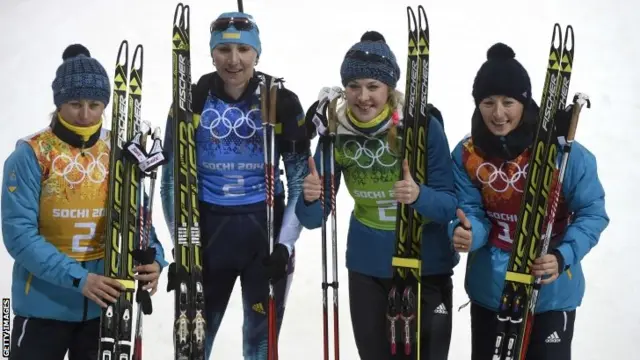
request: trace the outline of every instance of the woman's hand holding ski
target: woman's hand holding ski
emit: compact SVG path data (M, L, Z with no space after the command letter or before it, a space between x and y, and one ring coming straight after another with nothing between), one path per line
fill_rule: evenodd
M533 275L537 277L541 277L540 282L542 284L547 284L551 283L556 280L559 276L559 266L558 259L554 253L550 253L537 258L534 262L532 267Z
M115 303L121 291L125 291L125 288L118 280L93 273L88 273L85 284L82 290L82 294L89 299L93 301L101 307L106 309L108 305L104 302Z
M395 183L394 188L394 195L396 200L400 203L410 205L414 203L417 199L420 193L420 188L416 182L411 175L407 159L404 159L403 164L403 179Z

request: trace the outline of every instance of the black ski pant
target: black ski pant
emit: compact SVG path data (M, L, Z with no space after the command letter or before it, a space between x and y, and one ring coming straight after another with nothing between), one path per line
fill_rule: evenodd
M404 355L404 349L400 336L395 357L391 355L390 342L388 338L388 325L386 317L388 306L388 296L392 284L391 279L380 279L349 271L349 290L351 319L356 345L361 360L375 360L410 359ZM446 360L448 356L452 327L452 286L451 274L422 276L421 313L421 355L419 360Z
M81 322L72 322L35 318L27 318L20 316L14 316L11 337L11 349L9 360L64 360L67 353L69 360L97 360L98 352L100 332L100 318Z
M573 335L576 312L575 311L550 311L535 315L527 353L526 360L571 360L571 346ZM497 314L493 311L472 303L471 308L472 354L472 360L491 360L493 355L497 324Z
M269 281L263 262L269 254L266 211L266 205L251 206L256 211L244 212L237 212L241 209L223 208L201 203L200 210L201 235L204 249L203 254L204 290L207 327L206 334L206 360L210 357L215 337L219 329L237 278L240 277L242 292L244 323L242 329L244 358L251 360L267 359L268 327L268 307ZM293 269L294 254L291 254L288 269L288 276L274 284L277 327L279 333L284 313L286 297ZM284 199L280 197L275 199L274 220L274 237L276 241L281 226L284 209Z

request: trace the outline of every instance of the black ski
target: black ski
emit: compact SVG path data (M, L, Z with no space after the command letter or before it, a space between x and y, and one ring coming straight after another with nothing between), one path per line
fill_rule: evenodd
M538 122L523 199L515 232L513 248L507 270L500 308L497 317L499 323L493 359L500 360L523 360L526 352L526 334L532 323L535 309L530 309L531 294L535 286L539 286L531 271L531 266L540 253L544 223L546 218L548 200L555 174L558 155L558 144L555 138L555 123L556 111L565 107L568 94L574 55L574 36L572 27L568 25L563 38L560 25L555 23L550 49L549 57Z
M390 351L394 356L397 352L397 345L400 340L404 348L404 353L414 359L420 359L420 314L421 286L421 249L422 227L424 220L420 214L407 205L398 203L396 225L396 245L392 262L393 270L393 285L389 293L388 324L388 333L391 346ZM420 185L427 182L427 159L426 148L429 117L428 109L429 43L429 30L426 12L422 6L418 6L418 22L411 7L407 7L409 33L408 38L407 80L405 94L405 104L402 129L402 147L401 158L408 160L411 175Z
M176 360L204 360L205 352L205 326L201 244L200 240L197 175L195 145L195 130L193 122L191 84L190 41L190 7L179 2L174 15L172 41L173 87L172 125L174 166L174 214L175 218L174 241L175 272L169 286L175 293L174 351Z
M125 39L121 44L118 54L114 79L110 161L109 168L109 187L104 271L105 276L117 279L126 287L126 291L122 292L115 304L110 304L101 314L101 332L99 350L99 360L113 359L126 360L131 358L131 345L133 317L133 296L135 289L133 252L137 245L139 237L137 222L140 208L139 185L140 177L137 165L125 156L124 148L127 143L139 129L142 91L143 48L140 44L135 48L131 69L128 77L129 64L128 43ZM138 60L139 66L135 67Z

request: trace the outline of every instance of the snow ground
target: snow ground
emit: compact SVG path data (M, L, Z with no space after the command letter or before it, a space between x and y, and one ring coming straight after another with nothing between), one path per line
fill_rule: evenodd
M633 142L640 131L640 101L636 97L640 74L636 67L640 57L640 45L635 36L640 32L637 17L640 5L622 0L603 1L545 0L516 3L505 0L478 2L467 0L425 3L431 34L431 64L429 100L443 112L451 148L470 130L472 80L490 45L501 40L511 46L531 76L534 94L539 98L553 22L573 25L576 33L576 54L571 90L589 93L594 106L583 112L577 138L599 157L599 174L607 192L607 209L612 220L599 245L584 260L588 291L578 313L573 344L575 360L634 359L635 339L640 330L640 312L634 304L639 295L640 274L631 270L634 254L640 250L632 229L635 210L631 203L640 199L637 188L640 172L634 165L640 153ZM4 111L0 150L3 159L13 150L15 140L44 127L53 108L50 86L64 48L72 42L84 43L112 76L118 45L123 38L145 46L143 118L163 127L171 97L170 26L177 1L159 0L155 1L5 0L0 5L0 48L0 77L5 85L0 90L0 104ZM305 108L311 104L322 86L339 85L339 65L346 50L367 30L374 29L382 32L400 60L403 76L399 83L404 85L406 36L405 5L418 5L417 0L404 4L381 0L269 1L245 0L245 10L253 14L260 25L264 50L258 69L286 78L288 87L297 92ZM321 358L322 351L320 247L320 231L304 231L298 243L296 272L280 342L280 359ZM191 0L193 81L213 68L208 54L209 24L220 12L236 9L236 2ZM154 313L145 319L145 358L166 359L172 351L171 336L173 297L165 292L166 278L163 274L160 291L154 298ZM348 211L353 203L344 190L338 196L341 212L339 223L340 245L340 333L342 359L357 359L349 318L346 271L343 264ZM238 285L222 325L212 358L240 359L242 316ZM469 307L455 313L450 359L468 359L470 354ZM0 296L10 297L10 274L12 261L5 251L0 251ZM454 308L468 301L463 288L465 256L455 273ZM154 209L155 224L169 257L171 245L158 200Z

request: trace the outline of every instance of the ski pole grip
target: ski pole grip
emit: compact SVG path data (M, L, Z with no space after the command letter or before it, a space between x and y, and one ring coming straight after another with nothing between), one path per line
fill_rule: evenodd
M268 123L271 125L275 125L276 121L276 115L277 93L278 87L272 83L270 87L270 92L269 101L270 99L269 110Z
M268 94L268 89L265 78L264 78L260 84L260 101L262 121L263 124L267 124L269 123L269 119L270 113L269 115L268 98L267 100Z
M341 97L337 97L332 100L331 101L328 108L328 128L329 134L335 135L337 130L337 115L336 110L337 106L337 102L340 98Z
M581 105L577 104L577 102L576 102L573 107L572 114L567 135L567 142L570 142L574 140L577 128L579 117L581 110Z
M573 108L567 136L567 141L573 141L575 137L576 132L579 118L582 107L586 105L590 109L590 101L587 95L582 93L577 93L574 97L574 104Z

